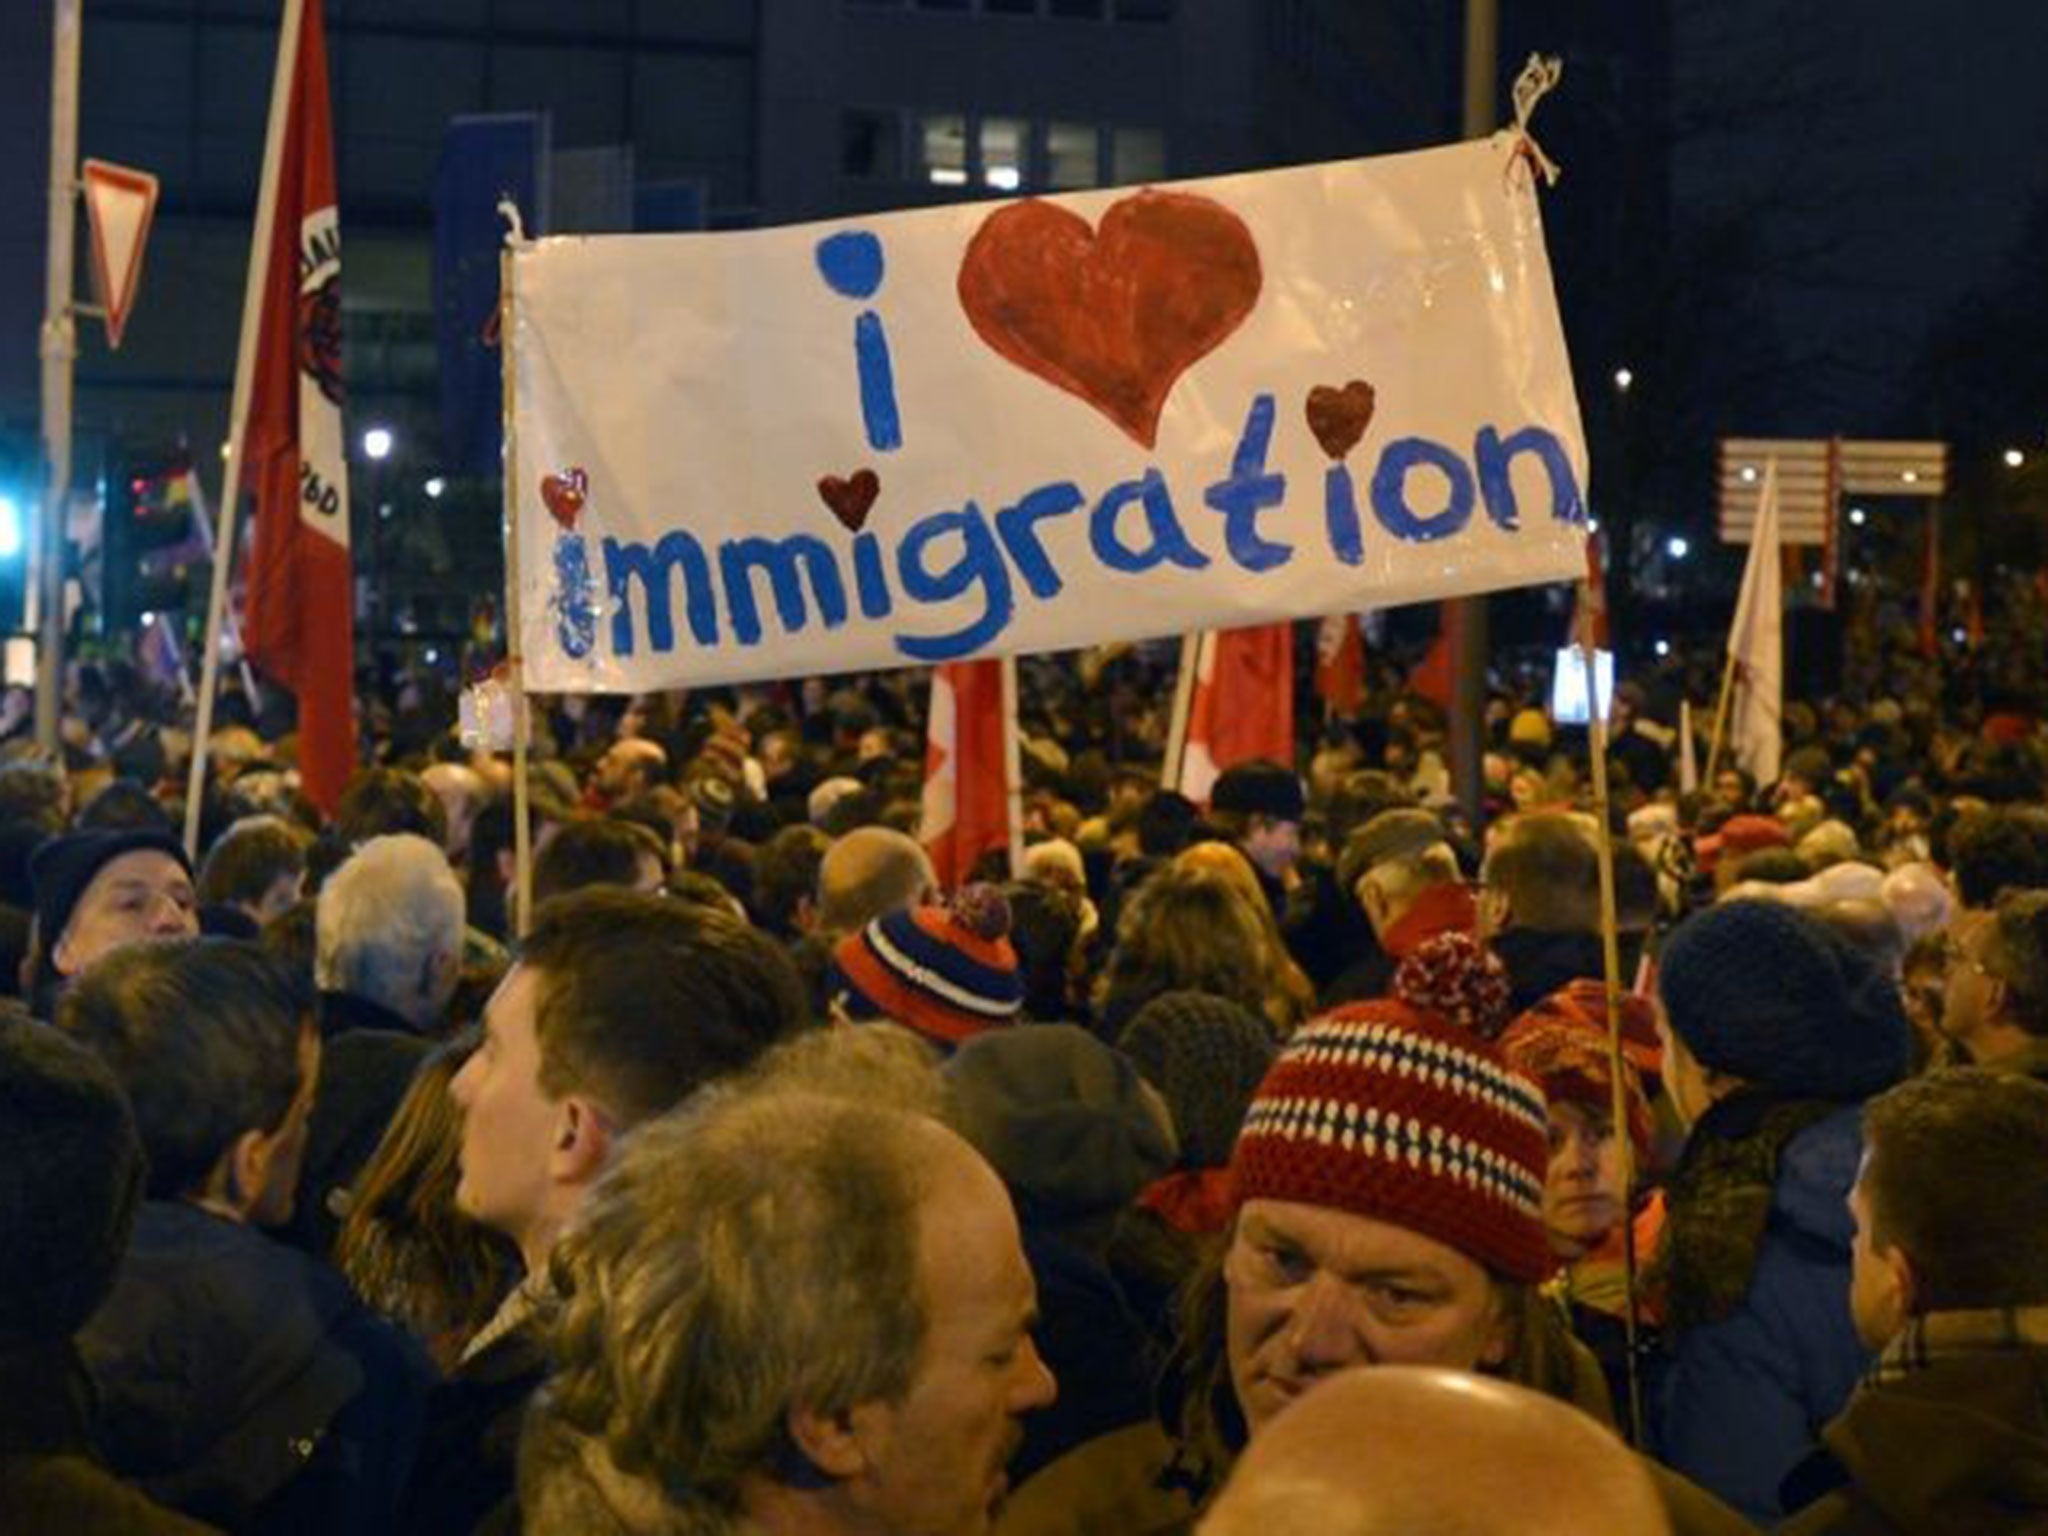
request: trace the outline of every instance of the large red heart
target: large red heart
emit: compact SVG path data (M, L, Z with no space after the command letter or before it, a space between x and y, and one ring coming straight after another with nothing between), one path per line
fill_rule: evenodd
M1259 255L1249 229L1236 214L1205 196L1147 189L1113 203L1096 229L1068 209L1034 199L1006 205L987 217L967 246L956 285L964 313L984 342L1015 365L1090 403L1146 449L1154 447L1163 402L1182 372L1225 340L1251 312L1263 282Z
M831 474L823 477L816 483L819 494L848 532L858 533L862 528L879 493L880 485L876 471L864 467L846 479Z
M1353 379L1340 388L1322 385L1314 386L1307 395L1305 413L1312 433L1331 460L1342 460L1361 438L1374 413L1377 394L1368 382Z
M577 466L559 474L551 473L543 479L541 489L543 501L551 515L564 532L573 532L586 498L588 482L586 472Z

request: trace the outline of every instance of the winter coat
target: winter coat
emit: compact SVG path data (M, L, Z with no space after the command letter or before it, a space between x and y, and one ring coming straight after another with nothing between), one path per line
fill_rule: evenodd
M145 1202L111 1295L79 1337L81 1353L101 1395L101 1439L112 1469L170 1507L235 1530L308 1533L376 1531L388 1521L411 1462L431 1367L420 1348L361 1307L337 1273L253 1229L181 1202Z
M215 1530L159 1507L115 1478L99 1460L92 1447L90 1419L91 1385L69 1339L0 1346L0 1513L8 1531L61 1532L65 1536L202 1536Z
M529 1399L546 1378L548 1361L531 1316L531 1294L523 1289L512 1293L491 1325L478 1335L450 1377L432 1389L414 1475L406 1489L398 1530L408 1536L455 1536L459 1533L516 1531L519 1524L515 1483L520 1430Z
M1520 1014L1576 979L1604 977L1604 944L1599 933L1556 931L1512 925L1491 936L1490 946L1509 973L1512 1012Z
M1781 1100L1746 1090L1717 1103L1695 1127L1670 1189L1665 1275L1670 1316L1670 1354L1653 1409L1652 1441L1661 1460L1755 1520L1768 1521L1780 1516L1779 1485L1843 1405L1871 1360L1856 1336L1848 1302L1853 1224L1845 1203L1861 1154L1860 1109Z
M1838 1485L1779 1528L1790 1536L1988 1536L2048 1531L2048 1308L2010 1312L1933 1314L1887 1351L1882 1365L1823 1434L1825 1450L1800 1468L1786 1488L1826 1479Z

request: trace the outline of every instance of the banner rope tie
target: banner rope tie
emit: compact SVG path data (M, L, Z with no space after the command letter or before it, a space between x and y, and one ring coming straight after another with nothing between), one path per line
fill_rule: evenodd
M1515 112L1516 160L1528 166L1532 176L1540 176L1546 187L1556 185L1562 170L1542 149L1531 132L1530 121L1537 106L1562 80L1563 58L1532 53L1511 88Z

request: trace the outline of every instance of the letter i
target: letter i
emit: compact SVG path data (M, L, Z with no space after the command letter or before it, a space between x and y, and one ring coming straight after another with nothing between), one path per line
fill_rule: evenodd
M1347 463L1337 462L1327 468L1325 496L1327 529L1333 553L1345 565L1356 566L1363 562L1362 533L1351 474Z
M893 371L886 333L880 315L872 309L863 309L855 321L855 353L865 431L872 449L889 452L902 446L902 431L893 380ZM836 293L855 300L868 300L879 290L886 269L880 240L870 232L856 230L830 235L818 243L815 253L818 268L828 286Z

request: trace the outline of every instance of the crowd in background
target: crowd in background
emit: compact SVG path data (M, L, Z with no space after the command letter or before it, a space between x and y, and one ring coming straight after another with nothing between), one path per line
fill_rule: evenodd
M1967 648L1854 635L1838 694L1787 698L1781 772L1762 784L1709 742L1716 657L1676 658L1618 691L1608 734L1621 1049L1610 1051L1601 868L1582 732L1551 721L1537 681L1503 680L1488 705L1479 815L1453 804L1444 710L1377 659L1362 709L1325 719L1295 760L1232 765L1202 806L1160 785L1171 650L1139 647L1023 665L1024 856L993 848L958 889L940 890L921 842L924 679L913 672L645 698L534 701L532 913L519 912L509 757L463 746L432 679L370 679L360 695L366 763L330 818L298 794L287 724L231 695L210 745L196 860L179 838L190 733L128 668L76 669L58 758L0 745L0 1149L0 1521L8 1530L1079 1533L1477 1530L1979 1532L2048 1530L2048 759L2032 593L2018 590ZM1703 783L1681 785L1678 700L1697 703Z

